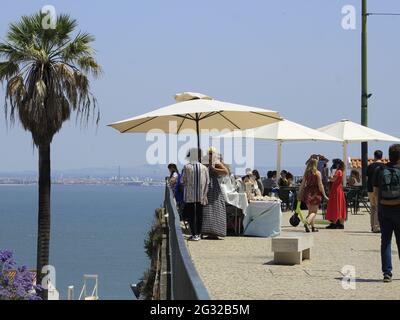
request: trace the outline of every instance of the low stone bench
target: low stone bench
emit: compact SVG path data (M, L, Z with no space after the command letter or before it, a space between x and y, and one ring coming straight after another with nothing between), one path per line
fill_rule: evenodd
M272 238L272 243L271 248L274 253L274 262L277 264L291 265L300 264L303 260L311 258L311 249L313 246L313 235L308 233L284 233L276 237Z

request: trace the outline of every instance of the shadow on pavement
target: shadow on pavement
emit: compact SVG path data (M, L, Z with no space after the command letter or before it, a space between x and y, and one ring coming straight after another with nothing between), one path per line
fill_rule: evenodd
M356 283L383 283L383 279L370 279L360 278L356 278ZM343 281L343 278L335 278L335 280ZM392 279L392 282L399 281L400 281L400 279Z

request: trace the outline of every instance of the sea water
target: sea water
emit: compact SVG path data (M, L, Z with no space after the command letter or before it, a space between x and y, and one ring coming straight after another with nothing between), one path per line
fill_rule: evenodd
M74 285L76 299L83 284L83 274L97 274L99 278L99 299L134 299L129 285L138 281L150 264L144 252L144 239L154 219L154 210L161 205L165 189L160 187L126 186L116 185L52 185L50 264L56 268L56 286L62 299L66 299L68 285ZM12 249L17 263L35 269L36 264L37 226L37 186L15 185L17 186L0 186L0 249Z

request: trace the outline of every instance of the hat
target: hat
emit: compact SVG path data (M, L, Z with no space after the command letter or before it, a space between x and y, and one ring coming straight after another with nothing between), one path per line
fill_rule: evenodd
M210 148L209 146L208 153L217 153L217 149L215 147L211 146Z

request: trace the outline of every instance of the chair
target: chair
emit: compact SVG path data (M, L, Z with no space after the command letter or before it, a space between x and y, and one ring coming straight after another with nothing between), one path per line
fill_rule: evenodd
M360 207L363 206L369 214L371 212L371 208L369 202L368 196L366 192L361 188L363 187L348 187L344 189L346 199L347 207L347 213L350 211L351 214L358 214Z
M229 235L233 235L237 236L241 235L243 227L242 223L244 215L242 210L238 208L227 203L226 204L227 224L227 234Z
M357 214L362 205L369 214L371 213L371 207L369 201L368 195L366 191L361 188L363 187L358 187L356 193L355 214Z
M357 198L358 190L354 188L349 187L345 187L347 188L344 188L344 192L346 201L346 209L347 213L346 216L346 220L348 219L349 213L350 211L350 214L356 214L357 200Z
M263 196L267 196L272 192L272 188L265 188L264 186L264 189Z

